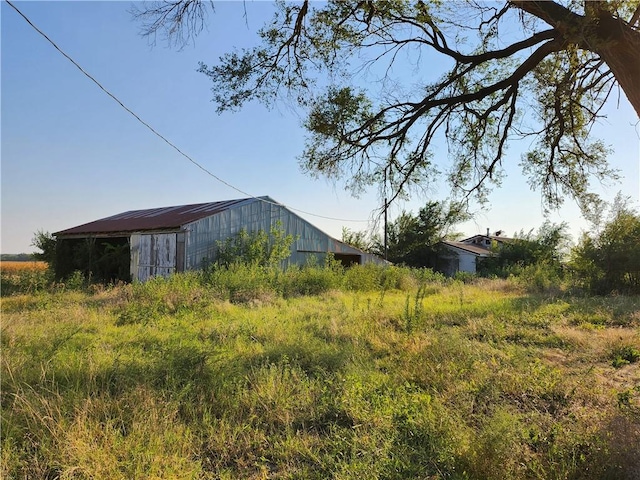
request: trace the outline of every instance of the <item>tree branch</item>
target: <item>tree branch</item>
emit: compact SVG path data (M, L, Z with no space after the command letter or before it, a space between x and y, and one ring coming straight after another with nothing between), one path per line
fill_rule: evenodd
M583 17L571 11L567 8L554 1L550 1L544 0L540 1L522 0L510 0L511 4L520 9L542 20L564 35L566 35L569 28L580 23Z

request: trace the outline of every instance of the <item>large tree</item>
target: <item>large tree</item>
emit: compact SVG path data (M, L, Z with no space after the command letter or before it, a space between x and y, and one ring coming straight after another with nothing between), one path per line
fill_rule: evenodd
M540 189L547 207L557 206L569 195L586 208L596 200L589 192L589 181L615 177L606 160L608 149L600 140L591 139L589 134L611 92L620 88L640 116L640 1L596 0L486 2L482 0L450 1L331 1L324 3L279 1L274 18L260 30L260 46L226 54L213 66L201 64L200 71L212 78L214 99L220 112L239 108L253 99L270 105L279 98L287 98L306 110L307 145L299 160L305 171L344 181L355 193L373 184L390 186L389 201L415 187L428 185L444 174L458 194L484 199L492 184L500 183L503 162L510 139L529 137L530 148L519 161L532 186ZM186 40L201 29L206 4L198 0L172 0L144 6L137 14L149 36L164 30L170 40ZM446 152L439 150L435 162L432 153L436 145L446 145Z
M454 226L469 219L468 214L460 208L460 204L452 204L430 201L418 211L417 216L410 213L404 212L388 225L388 258L391 262L404 264L414 267L428 267L436 270L443 266L439 264L441 249L440 241L456 238L458 234L452 231Z
M439 262L441 247L440 243L444 240L456 238L459 234L452 229L457 225L471 218L460 204L446 202L430 201L415 214L404 211L388 225L388 237L387 242L377 233L370 235L365 232L355 232L348 229L343 229L342 240L346 243L366 251L383 256L391 262L416 267L428 267L436 269L442 266Z

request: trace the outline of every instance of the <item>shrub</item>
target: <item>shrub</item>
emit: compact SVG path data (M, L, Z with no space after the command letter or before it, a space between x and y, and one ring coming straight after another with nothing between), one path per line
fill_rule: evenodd
M606 294L616 291L622 293L640 293L640 226L640 214L628 208L621 199L617 198L612 215L601 231L590 234L584 234L579 243L572 252L572 257L570 265L575 283L593 293L600 294Z
M609 356L612 362L612 366L616 368L636 362L640 360L640 349L637 348L631 345L621 345L612 349L612 350Z
M55 270L56 254L56 238L50 233L39 229L34 235L31 245L42 251L40 253L36 252L33 255L36 260L47 262L50 269Z
M338 287L340 286L342 280L340 272L333 268L306 266L308 267L291 266L275 278L274 288L285 297L304 295L316 295Z
M375 290L380 286L381 268L385 268L372 264L368 264L366 265L355 265L347 269L344 274L344 287L349 290L360 291L370 291Z
M251 264L240 262L235 262L225 266L212 265L203 272L201 277L204 284L213 289L218 297L236 303L247 303L253 300L264 299L271 296L275 293L273 288L274 280L279 273L278 269L268 267L257 264Z
M474 274L469 272L461 271L457 271L453 277L454 281L458 281L467 284L467 283L471 283L478 277Z
M555 269L555 276L561 273L561 263L563 255L568 247L569 237L566 224L555 225L546 221L535 234L531 231L527 233L521 232L514 237L511 241L505 242L495 251L493 256L483 259L478 266L478 272L483 276L495 276L506 278L512 275L519 275L526 267L543 264L550 274Z
M513 276L516 283L524 287L527 291L534 292L541 292L560 289L562 285L562 279L561 270L554 265L549 264L545 262L529 265L521 268L515 269Z
M283 261L291 255L291 246L296 239L291 235L285 235L279 221L268 233L263 230L255 232L247 232L244 228L234 236L218 242L216 258L216 266L229 266L235 263L239 263L269 267L276 267L281 265Z

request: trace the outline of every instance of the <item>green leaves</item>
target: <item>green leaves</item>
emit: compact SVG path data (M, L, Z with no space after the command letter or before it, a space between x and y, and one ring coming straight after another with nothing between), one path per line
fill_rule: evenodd
M535 234L531 231L527 233L521 232L512 239L504 242L495 251L496 255L484 259L478 265L480 273L485 276L494 275L502 277L521 274L526 271L528 267L535 267L548 276L556 276L561 273L563 257L568 249L570 237L567 231L568 227L566 223L556 224L546 221ZM535 273L535 269L531 268L529 273Z
M414 267L437 267L438 257L438 243L448 237L453 226L469 219L469 215L460 205L443 202L430 201L415 216L409 213L404 212L393 222L389 226L388 259L395 263L402 263Z
M35 233L30 245L42 251L40 252L34 252L33 257L38 260L47 262L51 269L53 270L56 258L56 239L51 233L39 230Z
M356 93L352 87L337 87L333 86L320 98L315 101L311 108L305 127L311 132L320 136L328 137L339 141L352 130L363 124L373 122L371 110L372 106L371 102L362 91Z
M573 251L571 266L584 287L593 292L602 294L614 291L640 293L640 215L628 207L619 196L613 207L613 211L608 221L601 230L584 235L578 245Z
M618 84L639 112L637 70L640 33L632 25L637 2L485 2L401 1L347 2L333 0L323 3L277 1L274 17L259 31L260 45L252 49L228 53L212 68L201 63L199 71L210 77L218 112L240 109L245 103L258 100L270 108L278 99L290 103L306 112L307 145L298 162L307 173L343 182L356 195L372 185L381 185L384 197L407 195L414 186L428 186L444 170L456 196L486 201L489 191L502 181L502 167L511 141L531 137L533 146L521 159L521 166L533 189L540 189L544 205L550 209L558 207L566 197L574 198L586 213L592 212L598 200L590 190L590 181L616 180L617 175L605 161L610 151L603 142L591 139L589 134L613 88ZM166 15L166 8L149 12L158 18L153 27L176 26L176 16ZM171 3L180 12L198 12L200 1L179 0ZM434 149L446 150L439 165L431 161Z
M544 127L535 133L535 146L521 158L521 166L532 188L540 188L546 208L555 208L562 204L565 197L574 197L585 214L590 214L598 205L598 200L590 191L590 181L604 182L618 179L617 173L608 166L607 158L611 151L602 141L590 139L590 130L609 92L611 75L601 71L601 65L591 53L572 48L546 57L535 69L532 76L532 89L537 98L534 108L535 116Z
M291 255L291 246L295 240L292 234L287 236L279 223L267 233L263 229L256 232L248 232L244 229L240 230L236 235L218 243L218 249L215 261L217 265L227 267L233 264L242 264L250 266L277 267L280 263Z

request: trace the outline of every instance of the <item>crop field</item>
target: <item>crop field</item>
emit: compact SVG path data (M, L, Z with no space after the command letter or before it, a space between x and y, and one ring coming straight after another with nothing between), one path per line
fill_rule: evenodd
M50 276L48 271L46 262L36 261L0 261L0 289L3 296L18 293L33 293L41 290L47 286L50 282Z
M43 271L47 269L47 263L40 261L0 261L0 270L5 274L14 274L26 271Z
M0 478L97 479L513 479L639 479L640 470L640 296L589 297L554 288L535 292L515 280L476 280L465 283L401 268L357 267L344 271L325 268L292 269L284 272L243 266L207 274L183 274L142 284L86 287L65 285L2 296L1 377L2 432Z

